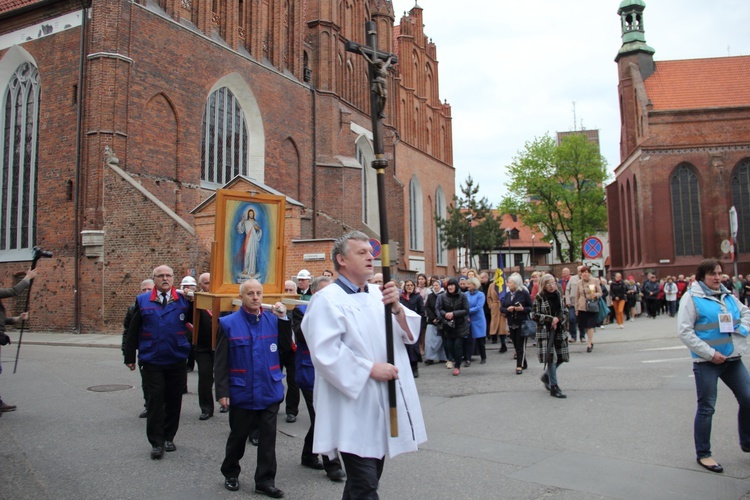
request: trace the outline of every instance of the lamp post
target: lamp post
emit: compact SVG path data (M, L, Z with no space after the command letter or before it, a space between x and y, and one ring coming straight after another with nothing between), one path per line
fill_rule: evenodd
M534 258L533 260L534 254L534 250L535 234L532 234L531 237L532 241L532 245L530 263L530 267L534 268Z
M508 249L509 253L508 258L508 263L509 273L512 272L513 263L511 262L512 260L512 255L511 234L511 229L507 227L506 231L508 243Z
M473 268L472 249L472 237L473 217L473 213L468 215L465 219L469 221L469 246L468 250L469 262L469 268Z

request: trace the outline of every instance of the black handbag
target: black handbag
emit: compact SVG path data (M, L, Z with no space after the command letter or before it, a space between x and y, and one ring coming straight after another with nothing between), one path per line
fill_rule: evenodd
M598 313L600 310L599 304L599 300L597 299L586 299L586 310L587 312Z
M520 337L532 338L536 336L537 327L537 323L531 319L527 319L521 323L520 330Z
M12 342L11 341L10 337L6 334L4 333L0 333L0 346L8 345Z

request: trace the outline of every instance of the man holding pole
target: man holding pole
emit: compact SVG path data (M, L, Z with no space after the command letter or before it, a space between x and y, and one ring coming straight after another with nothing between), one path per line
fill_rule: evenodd
M17 324L20 321L27 321L29 316L28 312L21 313L22 315L14 317L12 316L8 317L5 308L0 300L0 345L4 345L11 342L5 333L5 325ZM37 275L38 271L35 269L29 269L25 275L24 279L11 288L0 288L0 299L19 296L18 295L29 287L32 281ZM8 412L16 410L16 406L7 404L0 399L0 416L4 412ZM0 364L0 373L2 373L2 367Z
M315 423L313 451L333 457L339 449L348 475L342 498L376 499L379 479L382 473L386 452L392 457L405 452L416 451L419 444L427 440L421 409L405 345L417 342L421 321L418 315L400 305L398 290L394 282L385 283L382 291L366 282L373 272L372 250L367 234L354 230L338 239L332 249L332 260L339 277L333 284L313 295L302 323L317 376L314 389L314 404L317 416ZM390 304L394 343L394 363L387 363L387 349L384 304ZM397 429L391 429L387 381L394 381L396 386Z

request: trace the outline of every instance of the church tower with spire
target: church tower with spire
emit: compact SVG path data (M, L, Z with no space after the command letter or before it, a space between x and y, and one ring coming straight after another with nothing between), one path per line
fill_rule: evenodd
M645 94L639 91L643 82L655 72L655 64L653 58L655 50L646 44L644 25L644 11L646 6L644 0L623 0L618 10L621 20L621 29L622 45L615 59L618 65L619 81L618 85L621 120L621 129L620 152L621 161L631 154L645 135L644 125L647 120L643 117L649 104Z

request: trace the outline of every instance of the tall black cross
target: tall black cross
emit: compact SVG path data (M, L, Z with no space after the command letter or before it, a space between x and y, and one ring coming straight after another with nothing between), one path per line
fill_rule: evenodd
M391 280L388 230L387 223L385 183L385 170L388 166L388 162L385 158L383 138L383 121L387 95L387 84L388 68L393 64L397 63L397 57L393 54L379 51L376 22L370 21L365 24L365 30L367 34L367 45L363 45L350 41L346 42L345 47L347 51L362 55L368 63L369 75L373 145L375 156L371 166L377 171L377 186L380 224L381 252L380 258L382 263L383 282L387 283ZM389 380L388 385L391 433L392 437L398 437L398 424L396 400L396 389L395 380ZM385 308L385 315L387 354L387 362L394 365L394 355L393 332L391 313L391 305L387 304Z

